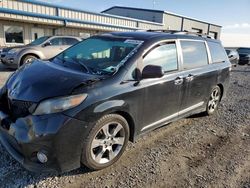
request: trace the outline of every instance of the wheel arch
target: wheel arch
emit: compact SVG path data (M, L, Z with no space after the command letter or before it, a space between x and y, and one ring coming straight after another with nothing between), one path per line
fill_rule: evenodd
M117 114L121 116L126 119L126 120L128 123L130 132L129 139L130 141L134 142L135 140L135 123L132 117L128 112L122 111L116 111L112 113Z
M224 94L224 88L223 84L220 83L216 85L220 87L219 88L221 89L221 99L220 100L223 98Z
M110 100L112 101L107 101L103 103L100 104L94 108L93 112L98 114L99 117L101 113L101 116L109 114L116 114L122 116L128 123L130 132L129 139L130 141L134 142L135 140L136 131L135 126L135 119L134 119L132 114L130 113L129 112L129 106L125 101L121 100Z
M31 56L33 56L37 58L37 59L41 59L39 55L35 53L25 53L27 54L23 54L20 60L19 65L20 67L23 63L24 58L30 55Z

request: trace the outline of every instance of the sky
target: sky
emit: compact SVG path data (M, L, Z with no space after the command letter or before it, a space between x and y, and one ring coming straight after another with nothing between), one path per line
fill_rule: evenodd
M42 1L65 6L75 8L96 12L100 12L104 10L113 6L122 6L142 8L152 9L163 10L190 17L209 22L219 25L223 26L221 39L224 45L228 47L236 47L241 46L250 47L250 0L90 0L42 0Z

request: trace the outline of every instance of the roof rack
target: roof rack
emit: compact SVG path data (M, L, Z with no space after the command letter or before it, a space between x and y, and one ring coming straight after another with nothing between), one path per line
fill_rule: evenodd
M191 32L186 30L180 31L182 30L169 30L159 29L155 30L149 29L151 30L145 30L148 32L162 32L172 34L180 34L193 35L202 37L207 38L214 39L214 38L206 34L199 33L195 32Z

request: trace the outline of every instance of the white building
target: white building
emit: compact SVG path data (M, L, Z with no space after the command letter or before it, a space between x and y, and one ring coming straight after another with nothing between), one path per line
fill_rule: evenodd
M220 38L221 26L178 15L164 11L131 8L125 7L113 7L100 13L91 12L87 11L59 6L47 3L29 0L2 0L0 3L0 46L7 46L27 44L39 37L46 35L71 35L75 36L86 37L100 33L114 31L130 31L137 30L160 29L183 30L193 31L206 34L208 33L216 38Z

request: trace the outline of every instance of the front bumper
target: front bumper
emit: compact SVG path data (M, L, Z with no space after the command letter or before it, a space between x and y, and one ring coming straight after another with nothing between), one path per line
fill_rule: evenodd
M14 122L11 121L7 115L0 111L0 140L2 144L11 155L28 170L38 172L51 172L56 171L60 173L72 170L80 167L81 163L80 162L83 139L86 135L88 133L89 127L86 122L81 121L74 119L62 114L46 115L38 117L39 116L27 116L27 117L18 119ZM37 158L36 155L38 151L45 151L49 160L45 163L40 163Z
M5 53L3 57L1 57L1 60L3 64L9 67L13 68L17 68L18 66L18 61L17 54L11 54Z

